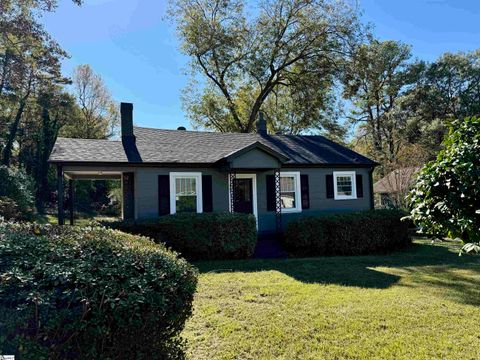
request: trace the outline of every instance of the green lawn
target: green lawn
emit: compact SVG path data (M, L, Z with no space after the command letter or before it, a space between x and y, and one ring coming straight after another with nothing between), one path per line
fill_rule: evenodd
M384 256L310 258L306 259L231 261L195 263L200 271L199 285L194 303L194 314L187 324L183 334L187 341L187 354L190 359L434 359L480 359L480 257L458 256L458 243L445 243L433 245L425 241L417 240L412 248L406 251Z
M111 221L116 220L119 218L110 216L98 215L77 214L75 220L75 225L80 226L85 226L89 224L93 221ZM35 222L41 224L58 224L57 215L49 214L37 214L34 219ZM65 216L65 224L69 224L70 219L66 213Z

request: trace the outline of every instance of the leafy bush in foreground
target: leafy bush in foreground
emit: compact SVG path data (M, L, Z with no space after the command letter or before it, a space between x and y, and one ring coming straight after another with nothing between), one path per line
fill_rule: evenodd
M462 120L455 120L450 125L449 133L443 142L444 149L439 152L437 159L425 165L418 176L416 184L409 196L412 210L410 217L420 228L422 232L430 235L446 237L459 238L466 242L480 243L480 118L466 118Z
M253 253L257 239L255 217L251 215L236 213L204 213L200 214L179 214L164 216L154 220L131 222L117 222L103 223L107 226L124 231L128 233L137 234L149 237L158 242L163 242L190 260L237 259L250 257Z
M182 358L181 342L178 336L191 312L191 305L196 286L196 272L185 260L181 259L161 245L154 244L148 239L103 228L79 228L7 223L0 223L0 354L16 354L23 359L66 359L93 359L97 358L126 359Z
M342 255L355 255L388 252L408 246L411 242L408 232L408 223L400 220L404 213L397 210L373 210L363 212L328 215L317 217L305 217L290 222L287 227L284 238L284 244L287 250L293 254L299 256Z

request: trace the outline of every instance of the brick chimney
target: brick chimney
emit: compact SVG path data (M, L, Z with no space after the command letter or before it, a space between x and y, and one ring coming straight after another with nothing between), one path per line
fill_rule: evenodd
M133 103L124 103L123 101L120 105L121 121L121 130L122 142L135 142L135 138L133 130Z
M264 114L260 110L258 119L256 122L256 130L258 134L263 135L267 135L267 124L265 119L264 118Z

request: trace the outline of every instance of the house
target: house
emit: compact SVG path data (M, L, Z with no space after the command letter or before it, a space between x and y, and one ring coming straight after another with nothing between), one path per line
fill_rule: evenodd
M377 207L385 208L386 207L403 207L405 204L405 198L413 183L416 173L422 168L418 167L407 167L394 170L378 181L374 183L374 188L375 203Z
M74 181L78 179L117 179L122 181L123 197L122 215L124 219L144 219L182 212L222 212L227 211L255 214L259 231L277 231L290 220L299 216L317 215L330 212L363 210L373 208L372 172L377 163L322 136L288 135L271 135L267 133L266 122L261 115L257 121L257 133L228 133L187 131L183 128L167 130L133 127L133 104L121 103L121 141L58 138L49 161L57 167L59 195L59 223L64 224L63 194L64 178L68 179L70 186L70 215L73 223Z

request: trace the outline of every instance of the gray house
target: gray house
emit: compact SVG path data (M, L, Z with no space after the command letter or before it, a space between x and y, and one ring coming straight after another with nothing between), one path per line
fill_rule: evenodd
M372 172L375 166L375 162L322 136L271 135L267 133L265 121L262 117L257 121L257 133L226 133L187 131L183 128L168 130L133 127L132 104L121 103L122 141L58 138L49 161L57 167L59 192L59 223L64 224L63 194L64 178L68 179L70 186L71 223L73 218L74 181L78 179L118 179L122 181L123 197L122 215L124 219L144 219L182 212L234 212L251 213L255 215L259 232L278 230L290 220L300 216L318 215L327 212L364 210L373 208Z

